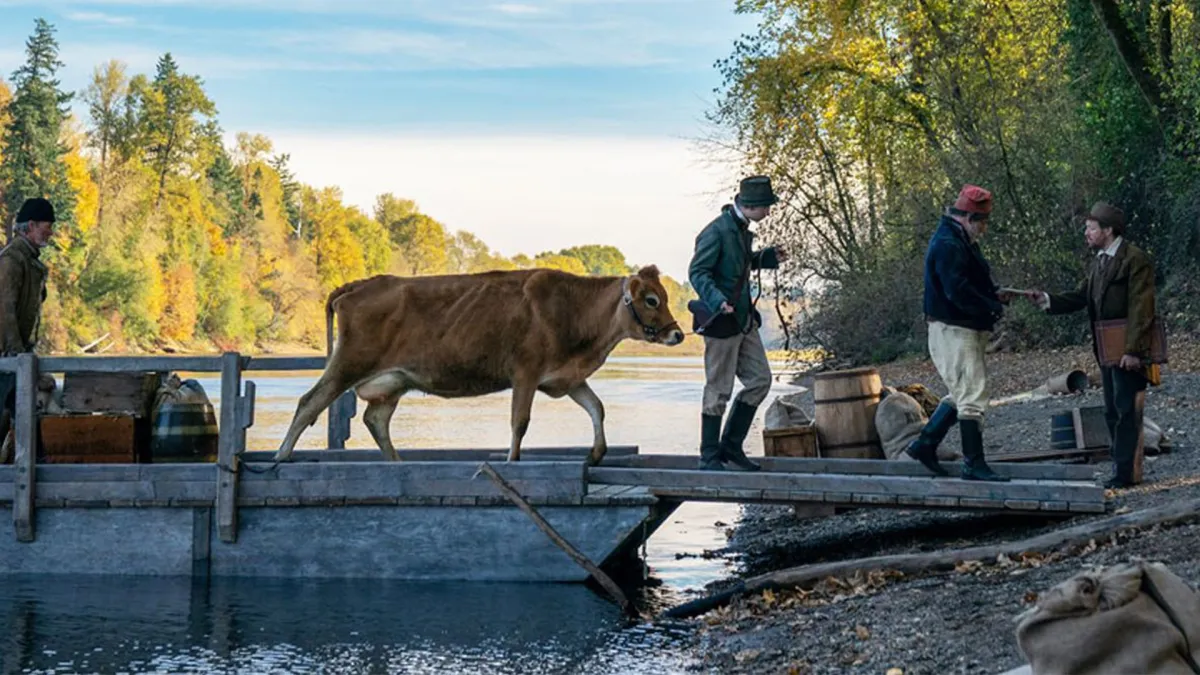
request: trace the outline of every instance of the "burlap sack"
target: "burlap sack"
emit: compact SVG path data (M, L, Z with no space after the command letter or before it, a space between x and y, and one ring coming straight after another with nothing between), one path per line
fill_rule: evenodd
M889 459L902 459L907 457L903 450L918 436L928 419L921 406L913 397L890 386L884 386L882 398L876 410L874 421L885 456Z
M1033 675L1090 675L1094 674L1193 675L1200 674L1196 661L1200 656L1200 595L1183 580L1161 564L1138 561L1081 573L1057 585L1040 597L1035 607L1018 617L1017 638L1020 650L1030 663Z
M885 386L882 393L882 399L876 410L874 421L886 459L914 461L904 451L911 442L918 437L928 420L925 411L925 407L912 396L896 388ZM938 448L937 455L940 461L953 461L960 458L961 454L942 443Z
M771 430L799 426L805 426L811 424L811 418L800 405L800 400L804 392L793 393L781 395L772 402L764 416L764 428Z

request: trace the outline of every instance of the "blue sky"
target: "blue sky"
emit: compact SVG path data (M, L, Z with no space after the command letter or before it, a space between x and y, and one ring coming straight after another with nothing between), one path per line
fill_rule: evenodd
M375 194L385 190L416 199L421 208L454 229L472 230L505 254L592 242L619 245L637 262L656 262L680 277L694 236L730 188L732 165L706 155L692 141L709 133L702 119L721 80L712 63L730 54L735 38L754 29L754 17L734 15L733 0L409 0L397 3L356 0L143 0L42 1L0 0L0 74L7 79L23 58L23 44L39 15L58 28L65 89L82 89L93 67L113 57L126 62L132 72L151 72L158 55L170 50L185 72L201 75L225 130L267 133L280 151L292 153L295 170L306 183L341 185L349 202L367 207ZM615 226L612 212L632 208L655 213ZM646 222L661 222L661 230L648 236Z

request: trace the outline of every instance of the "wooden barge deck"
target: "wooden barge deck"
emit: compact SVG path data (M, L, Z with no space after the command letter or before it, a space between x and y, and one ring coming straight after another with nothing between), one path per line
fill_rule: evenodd
M478 469L486 461L568 541L590 559L610 568L637 561L636 550L684 500L814 505L848 508L954 509L1047 515L1105 511L1104 490L1088 482L1089 467L1041 464L995 464L994 469L1015 479L1009 483L979 483L927 476L918 464L900 461L763 458L764 472L697 472L695 456L643 455L636 446L613 447L600 467L584 467L587 448L526 448L523 462L508 464L499 449L401 450L401 463L382 462L376 450L344 450L354 401L343 397L329 412L328 450L298 450L289 463L273 465L270 452L246 452L244 431L253 424L254 384L241 378L247 370L317 370L325 364L322 358L180 357L38 358L28 354L0 360L0 369L18 372L17 453L13 466L0 466L0 517L12 527L0 527L0 576L29 573L213 576L342 577L509 581L583 581L589 574L560 550ZM222 372L218 462L190 464L36 465L33 385L40 369L48 372L158 370Z

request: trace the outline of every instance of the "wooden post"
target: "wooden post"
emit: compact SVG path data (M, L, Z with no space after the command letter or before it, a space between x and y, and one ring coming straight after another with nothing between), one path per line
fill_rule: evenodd
M1135 413L1138 426L1138 434L1134 458L1132 476L1132 482L1136 485L1142 483L1143 479L1144 439L1144 418L1145 390L1136 393L1135 404Z
M34 353L22 353L17 356L16 387L14 426L15 455L14 464L15 473L13 511L14 531L19 542L32 542L35 538L35 487L38 434L36 407L36 384L38 376L38 362Z
M236 352L222 354L221 393L217 471L217 487L215 504L217 528L220 540L229 544L237 541L237 494L238 488L239 454L245 447L245 427L241 425L246 421L239 411L242 369L242 357Z
M486 461L480 465L479 472L483 473L491 479L505 496L532 519L536 526L577 563L586 569L614 599L627 614L636 616L640 613L630 602L617 584L594 563L566 540L501 476Z
M328 418L327 444L329 449L344 449L346 440L350 437L350 421L356 413L356 394L352 391L348 391L335 400L328 410Z

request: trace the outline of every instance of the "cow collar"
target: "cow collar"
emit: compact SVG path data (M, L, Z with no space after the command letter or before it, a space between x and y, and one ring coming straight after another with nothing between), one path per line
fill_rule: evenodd
M622 302L628 309L632 317L642 330L647 339L652 342L660 330L643 322L633 304L633 298L629 289L629 278L625 277L622 282Z

